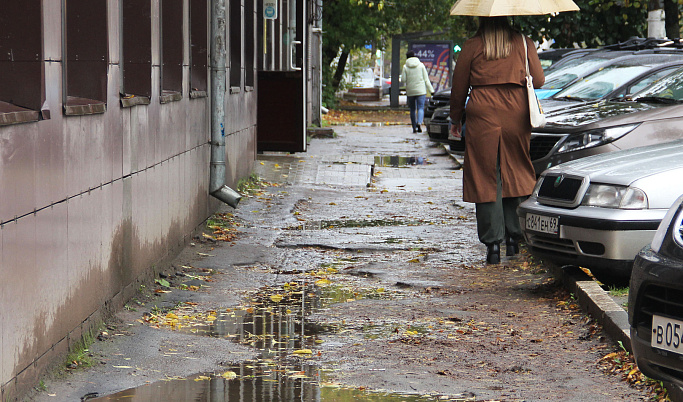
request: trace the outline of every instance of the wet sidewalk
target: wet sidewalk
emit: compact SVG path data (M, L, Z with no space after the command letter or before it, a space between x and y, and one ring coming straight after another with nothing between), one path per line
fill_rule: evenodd
M616 347L545 269L525 256L504 259L499 266L484 265L485 248L477 240L473 205L462 202L461 171L444 149L431 143L425 134L412 134L409 126L335 126L336 138L312 140L307 154L260 154L254 170L266 184L252 187L236 211L225 209L211 219L206 232L200 233L155 283L140 286L140 295L97 335L85 354L90 367L68 369L62 377L47 379L34 401L94 399L109 400L205 400L268 401L401 400L508 400L638 400L646 394L601 371L596 362Z

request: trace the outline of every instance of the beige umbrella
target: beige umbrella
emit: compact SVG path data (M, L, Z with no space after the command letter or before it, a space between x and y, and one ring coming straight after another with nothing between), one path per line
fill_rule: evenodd
M450 11L450 15L481 16L485 17L502 16L531 15L541 15L561 12L566 11L578 11L579 7L571 0L457 0Z

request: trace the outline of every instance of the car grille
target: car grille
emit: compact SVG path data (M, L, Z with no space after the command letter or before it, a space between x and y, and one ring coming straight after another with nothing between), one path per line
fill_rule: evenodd
M582 184L582 178L566 177L559 174L547 174L544 178L537 197L545 199L556 200L563 202L571 202L575 201Z
M566 254L574 255L578 254L572 240L568 239L562 239L555 237L527 233L527 242L533 247L549 250Z
M531 139L530 148L530 156L532 161L543 158L548 155L562 137L557 136L537 135L533 135Z
M637 317L635 323L638 327L638 336L647 342L651 342L652 326L652 316L657 315L669 317L679 320L683 320L683 290L679 289L664 287L657 285L646 285L645 289L641 290L642 294L640 301L640 307L636 306L636 313Z

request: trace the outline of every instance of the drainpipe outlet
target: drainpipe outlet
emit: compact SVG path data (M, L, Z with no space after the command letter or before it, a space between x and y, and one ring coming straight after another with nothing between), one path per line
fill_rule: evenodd
M237 206L242 197L238 192L225 185L211 193L211 195L220 200L226 203L233 208L237 208Z

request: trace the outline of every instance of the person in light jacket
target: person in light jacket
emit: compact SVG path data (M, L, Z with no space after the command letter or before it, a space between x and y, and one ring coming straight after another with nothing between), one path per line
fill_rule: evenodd
M533 42L510 27L507 17L480 17L478 34L465 42L454 69L450 101L451 135L461 137L461 120L466 109L466 136L463 178L463 201L476 203L476 214L479 240L487 246L487 263L494 264L500 262L500 243L506 241L506 255L511 256L518 252L518 241L524 236L516 212L517 206L531 194L536 182L535 172L529 154L531 132L530 115L525 79L527 57L534 88L540 88L545 80L541 64ZM523 40L527 42L528 56L525 52Z
M402 71L400 79L406 86L407 101L410 111L410 116L413 129L413 133L418 132L422 132L421 126L423 122L425 101L427 96L431 96L434 91L424 64L415 55L413 51L408 51L406 55L407 59Z

